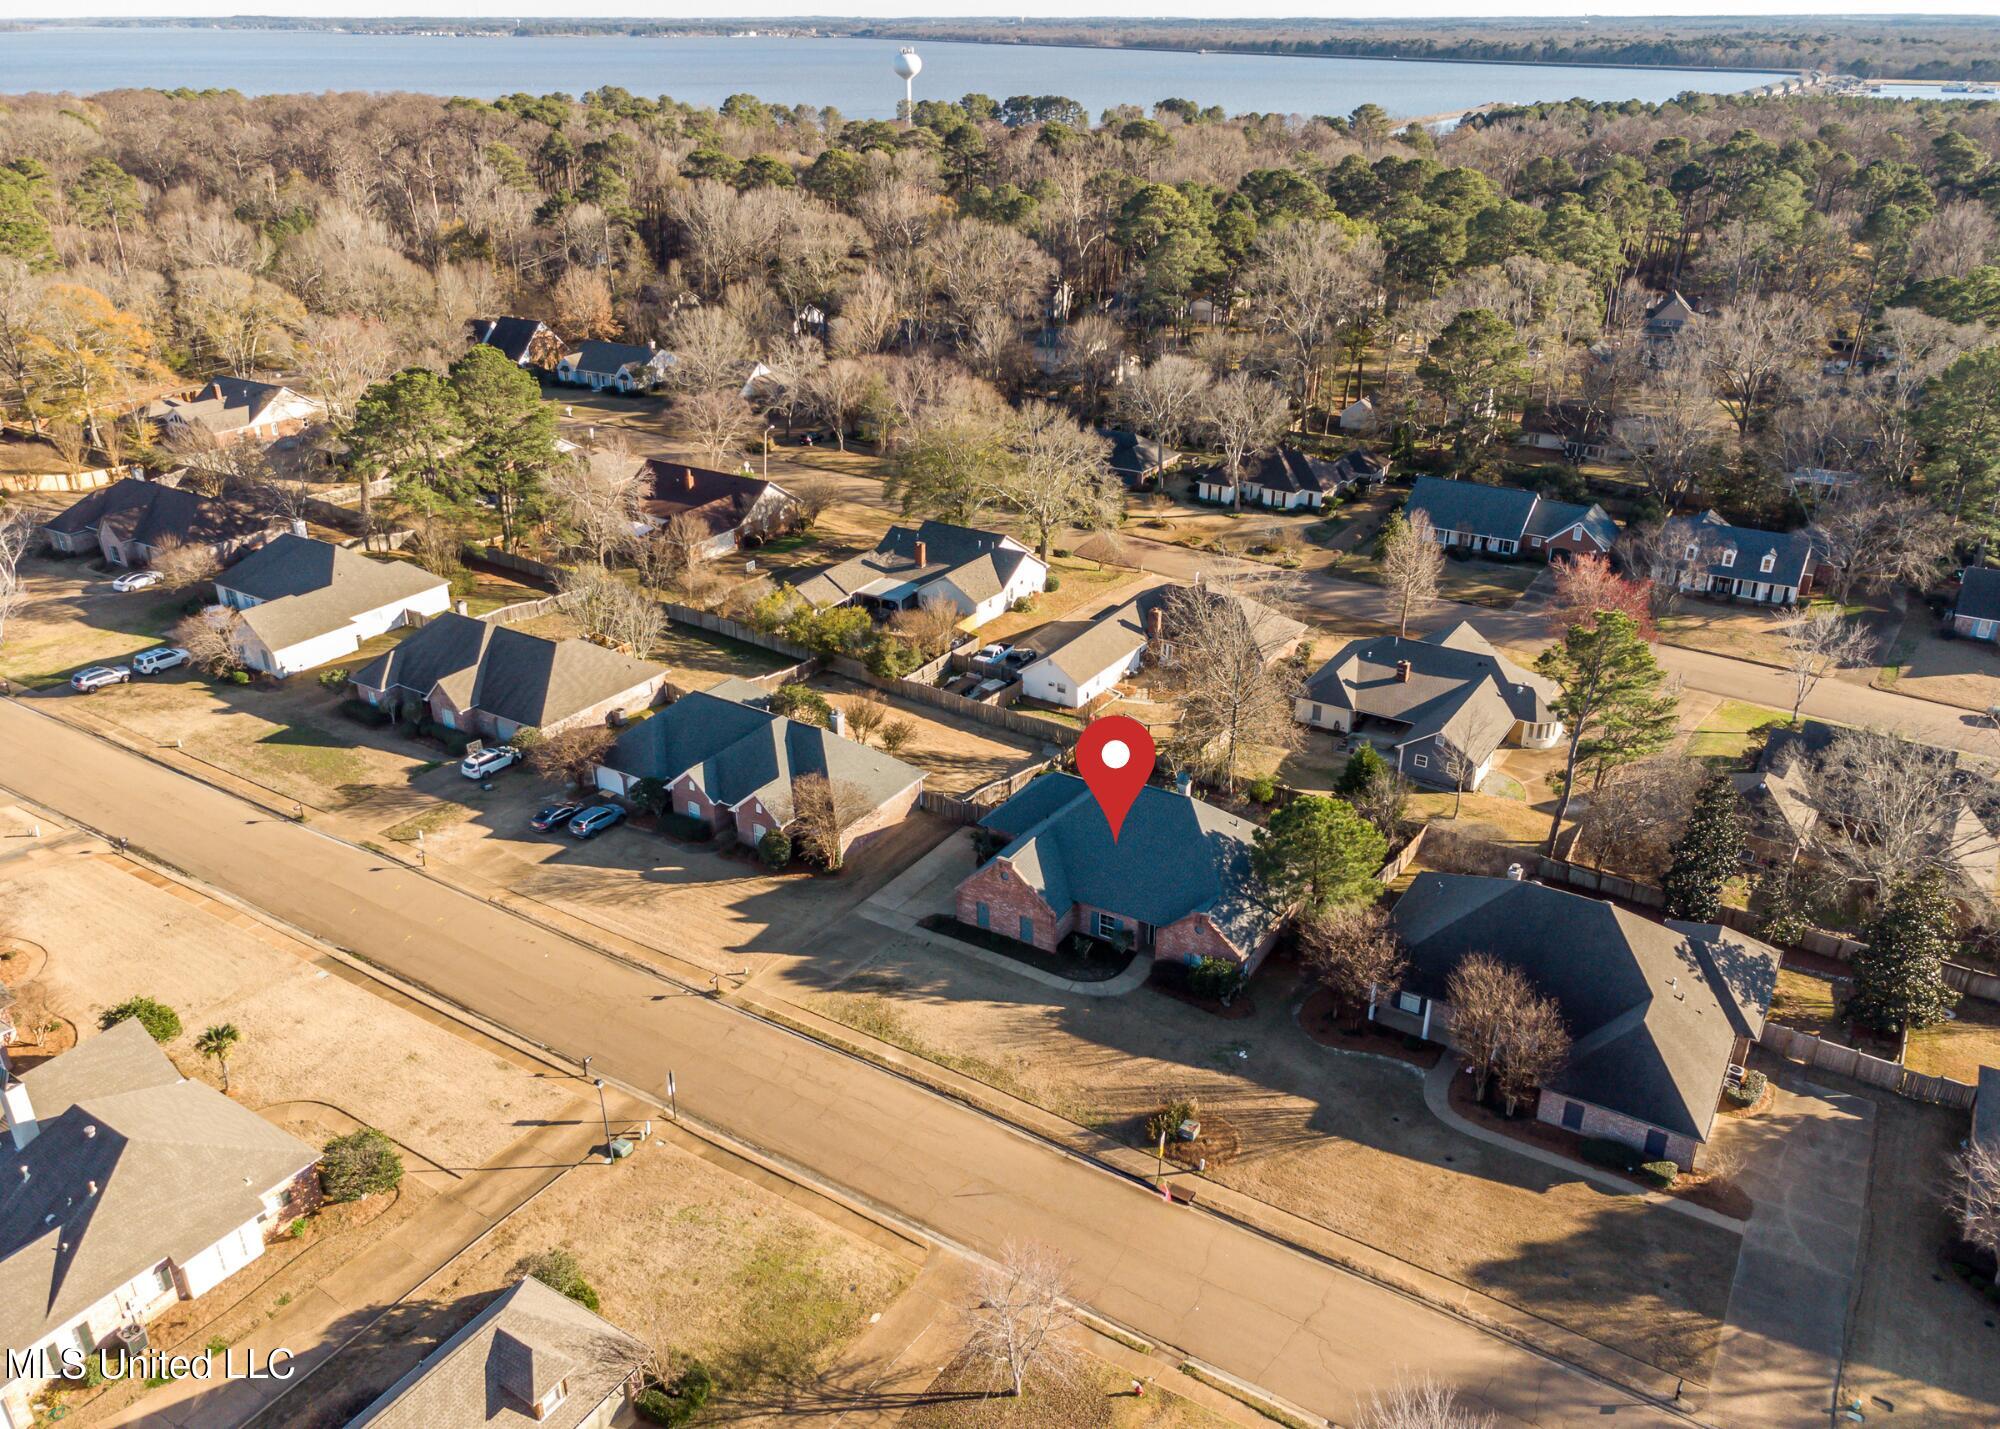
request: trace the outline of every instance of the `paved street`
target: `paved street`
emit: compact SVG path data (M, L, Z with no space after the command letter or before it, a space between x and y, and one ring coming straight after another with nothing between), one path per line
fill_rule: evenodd
M1105 1315L1340 1422L1351 1422L1370 1393L1405 1375L1432 1373L1519 1424L1674 1423L1674 1417L1442 1313L1211 1216L1174 1206L953 1102L576 943L407 868L263 811L10 701L0 701L1 779L12 791L88 825L574 1059L594 1053L596 1069L632 1086L659 1089L673 1068L683 1109L771 1156L957 1244L992 1254L1015 1236L1047 1239L1072 1259L1081 1296Z

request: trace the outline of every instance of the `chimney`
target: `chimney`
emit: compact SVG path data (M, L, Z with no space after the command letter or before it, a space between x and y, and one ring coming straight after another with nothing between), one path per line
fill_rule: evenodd
M308 538L307 522L302 518L294 518L291 523L292 534L300 538Z
M469 616L469 606L467 600L463 599L459 599L454 602L454 612L459 615L464 616Z
M829 727L830 731L837 736L846 737L848 733L848 720L843 710L836 706L832 709Z
M0 1091L0 1110L4 1110L4 1121L11 1134L14 1150L23 1150L38 1134L39 1127L28 1089L19 1080L11 1080Z
M684 469L683 485L685 490L691 492L695 489L696 483L696 479L693 469Z
M1164 606L1156 604L1147 611L1145 619L1146 636L1149 643L1158 643L1164 638Z
M1506 871L1506 878L1512 881L1523 881L1525 871L1522 865L1517 862L1509 865Z
M914 546L914 561L919 568L928 565L927 550L927 543L922 540L917 540Z
M1177 793L1192 798L1192 781L1191 774L1185 771L1181 771L1175 775L1175 788Z
M1412 668L1410 662L1406 660L1399 660L1395 667L1395 678L1398 683L1409 683L1411 676Z

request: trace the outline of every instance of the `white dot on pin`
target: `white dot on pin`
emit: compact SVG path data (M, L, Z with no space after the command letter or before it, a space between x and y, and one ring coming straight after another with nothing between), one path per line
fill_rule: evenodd
M1105 743L1100 753L1103 764L1110 769L1122 769L1130 762L1131 751L1123 741L1113 739Z

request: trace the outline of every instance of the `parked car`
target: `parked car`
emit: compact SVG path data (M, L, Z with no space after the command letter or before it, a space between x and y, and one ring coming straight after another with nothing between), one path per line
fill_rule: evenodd
M583 811L584 806L576 802L565 802L543 807L530 819L531 829L544 832L567 824Z
M159 647L139 654L132 659L131 668L134 673L141 675L151 675L189 663L190 655L186 649L174 647Z
M586 809L568 823L568 833L579 839L589 839L625 818L625 810L618 805L600 804Z
M521 751L509 745L502 745L477 751L466 755L459 766L462 776L471 779L480 779L499 772L521 760Z
M1036 651L1023 647L1014 647L1007 651L1001 664L1010 672L1015 672L1035 662L1039 657Z
M162 577L159 572L149 570L129 571L113 580L112 587L115 592L126 593L145 589L160 583Z
M73 690L84 693L91 693L113 684L129 682L131 675L130 669L123 666L94 666L79 671L71 677L70 684Z
M989 664L998 662L1009 653L1010 646L996 643L984 646L972 657L976 662Z

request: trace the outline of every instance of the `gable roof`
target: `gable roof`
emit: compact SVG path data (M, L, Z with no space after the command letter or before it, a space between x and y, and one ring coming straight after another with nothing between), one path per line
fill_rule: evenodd
M1678 290L1674 290L1648 306L1643 315L1648 327L1656 331L1675 329L1703 315Z
M755 796L781 825L792 817L792 783L802 775L816 774L857 785L878 807L924 778L922 770L812 724L783 717L726 695L696 692L627 727L602 759L605 767L632 778L653 778L667 783L689 773L711 801L731 808Z
M1806 531L1784 533L1731 525L1712 509L1697 519L1677 517L1668 526L1679 538L1713 549L1714 558L1706 568L1712 576L1753 580L1788 586L1802 586L1815 556L1815 545ZM1773 569L1766 573L1759 568L1766 553L1773 557ZM1733 550L1737 557L1732 565L1722 564L1723 553Z
M1376 456L1370 449L1357 447L1344 453L1331 464L1331 474L1338 484L1346 484L1385 480L1392 462Z
M649 365L657 358L664 358L669 364L674 360L671 354L663 354L651 345L618 343L598 340L587 340L580 343L568 356L575 371L614 377L628 367Z
M136 1020L126 1020L19 1077L37 1117L38 1134L20 1151L0 1134L0 1154L8 1163L0 1174L0 1346L23 1349L164 1259L184 1262L262 1214L261 1196L317 1162L319 1152L200 1082L186 1081Z
M554 334L538 319L509 316L491 319L472 318L469 327L473 342L493 346L517 364L527 361L537 336L546 332Z
M927 520L917 527L892 526L872 551L837 564L799 584L796 594L815 606L835 604L862 593L885 599L900 599L934 581L948 579L971 600L980 601L999 593L1033 555L1017 540L1001 533ZM917 563L918 544L924 546L924 562Z
M1245 485L1282 493L1305 492L1325 492L1335 489L1337 485L1326 465L1311 458L1305 453L1294 448L1281 446L1273 450L1259 454L1250 470L1244 477Z
M1074 630L1067 638L1045 649L1042 658L1080 685L1115 665L1123 665L1148 643L1147 624L1159 610L1164 627L1171 611L1170 592L1187 587L1164 586L1153 588ZM1202 588L1211 601L1232 608L1252 632L1267 662L1296 641L1307 631L1304 624L1246 596ZM1172 630L1162 631L1171 640Z
M1618 534L1615 522L1600 505L1559 502L1538 498L1526 532L1530 538L1554 539L1574 527L1579 527L1607 551L1616 543Z
M1552 706L1558 692L1553 682L1522 668L1503 655L1469 623L1464 622L1420 639L1382 635L1352 641L1326 662L1307 680L1305 699L1408 726L1400 744L1437 736L1480 763L1506 739L1515 722L1550 723L1558 720ZM1397 678L1402 661L1411 666L1408 680Z
M1521 971L1539 994L1556 999L1573 1043L1568 1064L1548 1083L1550 1088L1682 1135L1706 1139L1736 1038L1760 1035L1776 983L1778 954L1763 943L1713 924L1656 923L1602 901L1528 881L1420 872L1393 910L1410 962L1403 986L1425 997L1443 998L1450 973L1469 952L1482 951Z
M1108 461L1112 471L1128 484L1150 476L1160 467L1171 468L1180 460L1180 452L1162 446L1157 440L1143 437L1129 430L1098 428L1097 435L1108 440L1112 444Z
M1267 902L1250 866L1256 826L1206 802L1150 784L1141 789L1114 842L1103 813L1081 779L1069 774L1044 774L986 815L979 825L1011 840L996 854L1059 915L1078 902L1108 910L1160 928L1196 913L1205 914L1239 951L1247 955L1284 916L1284 910Z
M441 687L455 709L481 711L495 718L532 728L556 724L666 674L664 667L579 639L550 640L492 622L448 612L440 614L351 677L355 686L380 691L398 687L426 700Z
M273 405L286 398L320 407L318 402L285 386L232 376L215 376L191 398L167 397L148 405L144 414L155 419L197 425L219 436L246 430L263 420Z
M70 535L105 529L116 539L154 546L169 540L205 544L223 543L277 527L280 521L241 502L205 498L196 492L129 476L90 493L45 523L47 529Z
M1406 512L1424 512L1438 531L1457 531L1519 541L1523 538L1537 501L1537 494L1523 489L1422 476L1416 479L1405 505Z
M503 1293L350 1422L349 1429L430 1429L434 1426L533 1425L543 1429L576 1429L645 1362L648 1350L640 1340L537 1280L525 1277ZM566 1380L567 1397L544 1418L533 1412L542 1395Z
M1954 609L1957 615L1979 620L2000 620L2000 568L1972 567L1963 572L1961 587Z
M659 458L648 458L643 462L644 490L639 503L642 513L663 524L683 512L694 514L716 535L735 530L760 500L773 491L786 500L792 499L778 483L730 472L696 467Z
M288 533L276 537L217 576L214 584L260 602L241 612L242 624L274 651L339 628L358 615L447 586L445 581L409 561L376 561L347 548Z

